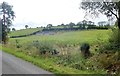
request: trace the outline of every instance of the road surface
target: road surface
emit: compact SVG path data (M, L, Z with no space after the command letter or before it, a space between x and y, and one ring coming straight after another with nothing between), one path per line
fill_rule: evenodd
M34 65L28 62L14 56L6 53L4 52L2 52L2 56L0 54L0 59L2 57L2 74L53 74L49 72L37 67L37 66Z

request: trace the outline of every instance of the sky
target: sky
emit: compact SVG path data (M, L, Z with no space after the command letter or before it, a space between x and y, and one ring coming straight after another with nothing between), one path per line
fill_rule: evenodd
M25 28L25 25L28 25L30 27L37 27L46 26L48 24L53 24L51 25L56 26L63 23L65 24L69 24L71 22L75 23L75 24L85 19L86 20L90 20L96 23L100 21L107 21L107 20L106 16L102 15L99 16L99 18L91 18L91 16L88 16L85 18L84 19L85 13L86 12L81 9L79 9L81 0L0 0L0 3L4 2L2 1L9 2L7 3L13 5L13 9L15 13L16 17L14 21L13 22L13 26L11 28L15 27L17 29L21 29Z

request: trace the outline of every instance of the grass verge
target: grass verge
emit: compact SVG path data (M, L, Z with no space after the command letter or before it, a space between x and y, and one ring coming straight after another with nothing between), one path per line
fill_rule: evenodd
M72 68L63 66L57 65L54 63L54 59L50 58L46 57L48 58L42 57L34 57L27 55L26 54L22 52L18 52L14 49L6 48L7 47L2 47L2 51L6 52L20 58L29 62L33 63L33 64L38 66L39 67L51 72L53 72L53 73L58 75L58 74L106 74L103 72L98 71L100 72L98 73L99 72L87 71L79 70Z

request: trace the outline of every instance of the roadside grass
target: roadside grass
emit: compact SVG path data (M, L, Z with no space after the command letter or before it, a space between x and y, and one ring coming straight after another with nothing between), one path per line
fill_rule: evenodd
M2 50L2 44L0 44L0 50Z
M20 30L12 31L7 35L11 36L15 36L24 35L30 34L39 30L42 30L42 28L27 28L29 29L24 29Z
M17 57L22 58L22 59L32 63L37 66L46 70L52 72L57 75L64 74L72 74L70 76L73 74L105 74L105 72L100 70L99 72L89 71L79 70L72 68L65 66L67 67L63 66L59 66L54 63L55 60L52 58L47 57L45 58L41 56L37 57L33 57L25 54L26 53L21 52L17 52L16 49L13 49L7 48L3 46L2 50L5 52L9 53Z

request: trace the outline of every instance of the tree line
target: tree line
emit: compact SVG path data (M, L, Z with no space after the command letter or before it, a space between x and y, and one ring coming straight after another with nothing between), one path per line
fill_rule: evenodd
M72 22L71 22L68 24L63 24L63 23L59 25L55 26L51 25L53 24L48 24L46 27L45 26L43 30L50 31L55 30L59 31L60 30L78 30L91 29L107 29L111 26L105 21L102 21L98 22L98 25L95 25L95 23L91 21L84 20L82 21L81 21L76 24Z

